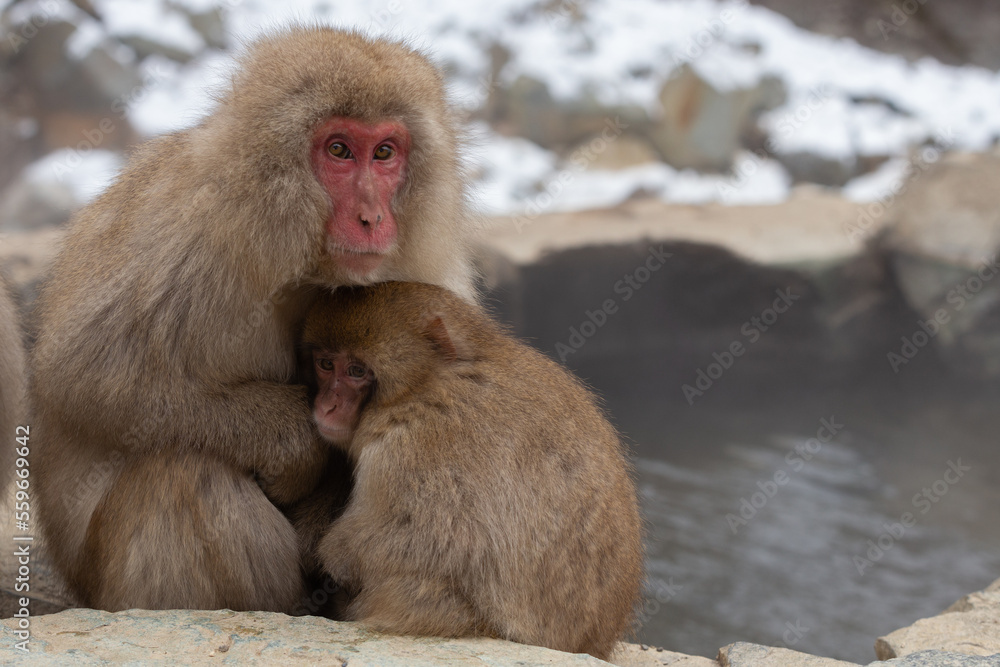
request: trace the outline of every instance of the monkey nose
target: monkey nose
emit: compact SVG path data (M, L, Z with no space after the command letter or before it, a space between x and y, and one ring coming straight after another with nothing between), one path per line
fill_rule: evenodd
M363 227L367 227L372 226L371 219L373 217L369 214L363 214L358 217ZM374 227L378 227L382 220L382 214L378 214L374 216Z

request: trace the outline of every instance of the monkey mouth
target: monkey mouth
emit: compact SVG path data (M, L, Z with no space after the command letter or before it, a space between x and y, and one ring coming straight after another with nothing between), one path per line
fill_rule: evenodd
M341 444L347 441L350 437L352 430L344 427L330 427L326 426L316 419L316 425L321 437L326 441L335 444Z
M369 252L350 249L331 244L328 250L332 260L340 267L344 269L353 277L364 278L375 272L382 264L388 253L371 251Z

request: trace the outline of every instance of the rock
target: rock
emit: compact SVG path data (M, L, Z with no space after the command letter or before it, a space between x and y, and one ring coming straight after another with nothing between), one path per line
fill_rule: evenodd
M648 118L644 109L632 106L609 107L586 95L578 100L558 100L553 97L545 83L528 76L520 76L508 87L497 87L492 89L483 115L500 133L524 137L545 148L561 152L591 136L601 134L607 137L619 137L623 131L642 132L648 125Z
M62 82L68 68L65 47L66 41L78 29L71 22L55 19L47 19L43 22L9 25L10 37L4 40L4 56L9 60L10 65L35 77L30 80L33 85L44 88L50 88Z
M959 653L952 653L928 650L884 662L873 662L867 667L997 667L1000 663L1000 654L986 657L975 657Z
M196 54L192 51L180 47L157 39L148 35L126 34L118 37L121 42L134 50L139 59L143 59L151 55L159 55L177 62L186 63L193 59Z
M1000 31L1000 16L990 10L994 7L989 0L954 0L945 6L914 0L830 0L820 3L810 3L799 0L751 0L756 3L786 15L798 25L808 30L838 37L847 37L869 48L903 55L912 60L928 56L952 65L973 64L995 70L1000 69L1000 46L994 36Z
M947 11L937 7L928 8L928 22L931 28L928 32L939 30L942 34L937 37L947 36L951 38L950 47L960 49L959 57L963 63L971 63L994 70L1000 70L1000 53L995 36L1000 33L1000 16L995 11L995 6L990 4L988 0L953 0Z
M38 130L38 122L32 117L19 117L3 108L4 104L0 101L0 155L4 156L0 163L0 191L16 180L24 168L33 162L45 152L42 138ZM4 85L0 80L0 86Z
M35 182L21 178L0 193L0 231L7 232L33 230L65 224L79 205L71 188L63 183L53 182Z
M722 667L857 667L855 663L814 656L787 649L763 646L744 642L737 642L720 649L718 661Z
M618 170L659 161L659 156L646 140L630 134L625 134L608 141L599 134L590 137L570 150L570 155L575 164L585 163L585 169L612 170Z
M996 185L1000 180L1000 154L973 155L960 154L947 157L911 177L916 185L907 189L890 213L895 223L886 240L898 282L910 306L926 321L931 320L934 342L950 365L962 373L986 379L1000 377L1000 280L993 280L1000 272L996 257L1000 248L1000 190Z
M609 660L613 664L619 667L719 667L718 661L707 658L668 651L661 648L644 645L628 644L621 644Z
M919 620L911 626L896 631L877 640L875 647L877 657L882 660L906 656L930 649L968 655L983 656L996 655L994 666L1000 665L1000 579L983 591L967 595L938 616ZM949 663L926 663L936 665Z
M982 591L970 594L965 596L946 609L944 613L955 612L962 612L985 608L1000 609L1000 578Z
M39 130L37 143L50 150L61 147L78 147L83 144L111 149L123 147L133 135L125 114L128 103L142 91L142 81L136 70L112 55L112 51L121 46L110 39L98 44L79 59L68 57L66 43L76 29L72 24L51 19L39 28L34 38L28 41L10 59L9 75L16 95L13 99L21 100L19 115L37 120Z
M102 93L109 102L103 109L105 111L110 108L117 113L117 107L123 103L130 101L142 87L142 79L134 68L125 65L111 54L114 44L106 41L87 52L79 62L79 66L91 86Z
M205 41L210 47L218 49L226 49L229 45L229 41L222 12L217 6L201 12L195 11L191 8L182 5L177 7L178 11L185 13L191 26Z
M865 244L845 231L856 219L863 207L818 189L799 191L794 199L776 205L725 206L717 204L698 206L669 204L655 199L644 199L627 202L615 208L493 219L487 244L517 265L532 264L551 254L581 247L625 245L641 241L680 241L721 247L755 264L775 267L808 265L818 270L837 263L864 250ZM875 221L878 229L885 221Z
M852 158L847 162L810 153L797 152L786 154L777 153L774 156L788 171L795 183L805 182L837 187L841 187L861 173L858 167L859 160Z
M665 161L678 168L690 168L721 172L729 168L736 153L742 146L742 138L755 124L756 118L764 111L776 108L785 102L784 85L778 79L764 78L754 88L719 91L703 79L688 65L684 65L662 88L659 99L664 113L649 130L649 138Z
M107 115L116 100L125 99L133 89L141 84L141 79L135 71L111 55L115 42L106 41L97 45L77 60L66 56L66 42L77 29L73 24L51 19L39 28L36 36L26 42L11 60L12 71L18 86L33 98L33 113L60 111L86 112Z
M228 664L305 664L406 666L467 665L480 667L484 664L530 666L557 665L605 665L609 664L586 655L572 655L548 649L491 639L414 638L373 633L351 623L339 623L316 617L294 617L268 612L198 611L183 610L165 611L132 610L115 613L86 609L74 609L51 615L30 618L30 655L15 648L18 619L3 620L0 664L44 665L130 663L148 665L211 665L222 661Z

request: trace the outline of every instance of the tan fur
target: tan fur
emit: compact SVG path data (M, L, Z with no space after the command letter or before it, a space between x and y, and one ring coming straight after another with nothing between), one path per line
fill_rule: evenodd
M25 435L14 431L20 425L24 425L24 404L25 384L24 351L17 309L9 295L5 283L0 279L0 491L4 490L14 470L15 450L15 437Z
M346 510L320 542L318 556L331 577L354 595L346 616L390 632L452 636L482 634L605 658L627 630L635 612L642 574L641 530L636 495L622 443L588 391L560 365L505 334L482 310L437 287L408 283L389 283L366 288L342 289L317 304L308 316L304 338L306 348L345 352L374 371L375 387L347 450L355 463L355 484Z
M39 336L32 358L37 494L54 561L86 605L108 608L173 606L286 609L288 593L234 575L228 590L214 591L199 583L222 577L215 569L232 549L243 549L252 561L244 572L267 572L278 581L298 581L298 570L286 572L296 547L280 517L267 515L266 497L246 482L256 475L269 500L287 504L308 493L322 469L326 450L314 434L305 388L288 384L295 367L294 345L305 309L318 292L345 281L325 250L324 224L331 204L312 171L310 152L312 130L331 116L401 120L413 136L409 168L393 203L399 234L397 250L370 279L405 278L443 284L473 299L463 187L455 156L456 140L439 74L425 58L404 46L340 30L313 27L285 30L253 43L214 112L194 128L151 141L138 151L116 183L77 217L37 305ZM188 547L209 522L208 507L229 513L232 528L207 561ZM147 523L155 499L178 499L169 531ZM130 506L124 492L138 489L139 479L152 486L149 503ZM162 575L131 576L145 566L162 569ZM185 464L201 485L181 481Z

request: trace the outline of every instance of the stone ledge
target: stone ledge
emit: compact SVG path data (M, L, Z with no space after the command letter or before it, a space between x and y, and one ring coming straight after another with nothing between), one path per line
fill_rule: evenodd
M1000 579L984 590L965 596L940 615L919 620L911 626L896 631L877 640L875 647L877 657L881 660L888 660L928 650L945 651L975 656L995 656L993 665L1000 665Z
M0 664L65 665L124 663L150 665L207 665L222 661L231 664L324 664L363 667L370 665L413 667L441 665L517 665L525 667L556 665L579 666L609 664L586 655L572 655L553 650L492 639L457 639L401 637L370 632L353 623L340 623L317 617L290 617L280 613L187 610L159 611L134 610L112 613L88 609L73 609L31 619L30 654L15 648L17 619L5 619L0 626L4 642L0 648Z
M722 667L858 667L855 663L810 655L783 648L769 647L743 642L738 642L722 648L719 652L719 662Z
M816 188L804 187L797 190L793 198L781 204L752 206L696 205L669 204L653 199L637 199L610 209L545 214L532 218L516 216L491 219L484 245L516 265L532 264L547 254L583 247L625 245L643 240L697 243L722 248L748 261L766 266L832 265L858 254L864 249L865 239L875 234L887 221L878 219L860 234L851 232L863 212L862 206Z

